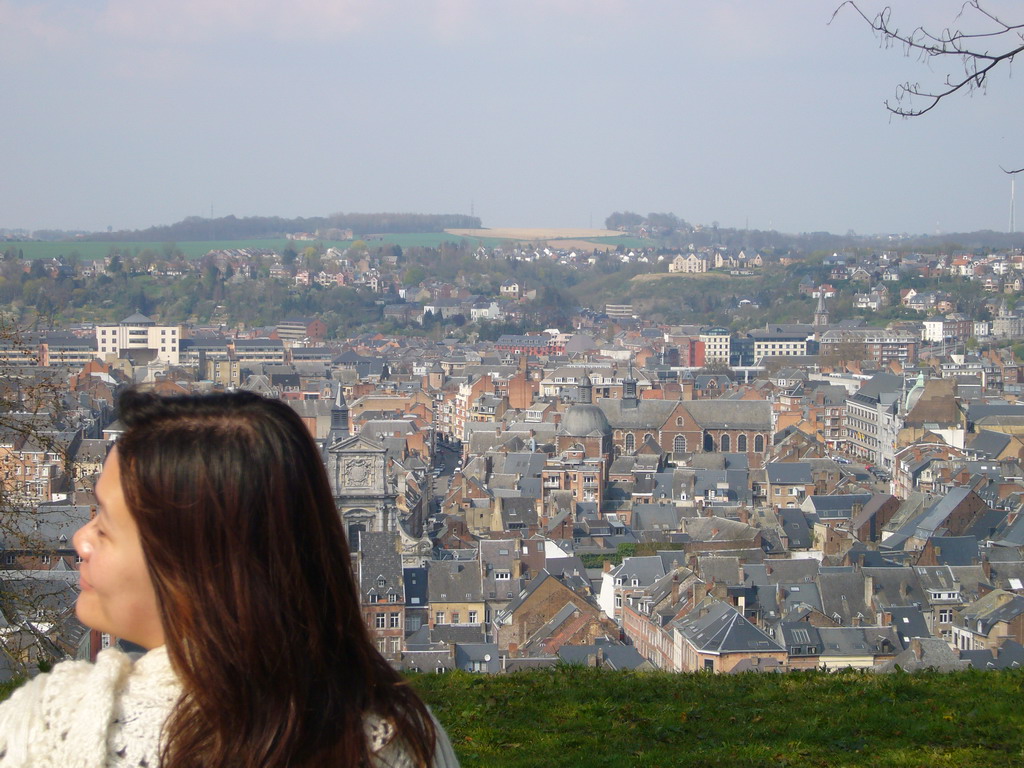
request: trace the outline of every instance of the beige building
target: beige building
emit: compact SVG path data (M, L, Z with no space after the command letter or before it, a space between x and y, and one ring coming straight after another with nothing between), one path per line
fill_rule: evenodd
M731 331L723 327L714 327L700 330L699 340L705 344L705 363L715 362L729 363L731 352Z
M171 365L178 365L180 361L180 350L181 330L180 326L157 325L155 321L143 315L137 313L124 319L115 325L96 325L97 353L101 359L125 357L125 353L151 351L155 359Z

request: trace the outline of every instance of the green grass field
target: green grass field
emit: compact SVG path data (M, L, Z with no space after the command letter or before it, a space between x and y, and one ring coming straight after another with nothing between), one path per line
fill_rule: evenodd
M480 766L594 768L702 768L706 766L814 768L825 766L948 768L1024 765L1023 671L901 674L878 675L858 672L721 675L649 673L615 673L568 667L502 676L459 674L414 677L414 683L448 730L464 768Z
M76 255L85 262L107 257L112 248L133 251L142 251L148 249L159 253L163 252L165 244L152 242L99 242L71 240L67 241L22 241L0 242L0 252L12 248L21 250L26 259L46 259ZM509 241L496 238L478 237L466 237L444 233L383 234L380 239L367 240L370 249L388 245L398 245L403 248L418 247L436 248L443 242L458 242L467 241L474 245L490 248L509 245ZM255 248L282 251L290 245L299 251L309 243L282 239L247 239L242 240L208 241L186 241L173 243L174 247L181 250L189 259L200 258L211 250L231 248ZM634 238L597 238L589 241L598 244L606 243L621 244L627 247L644 247L645 242ZM324 246L348 247L352 241L322 241Z
M879 675L859 672L724 675L610 672L574 667L494 676L457 673L412 676L411 680L446 729L464 768L703 768L707 766L805 768L1001 768L1024 765L1024 670ZM0 685L0 700L9 695L10 686Z
M70 257L75 253L81 260L90 261L106 257L113 248L132 251L142 251L148 249L162 254L165 244L150 242L97 242L73 240L52 242L32 241L20 241L0 243L0 252L11 248L20 249L27 259L48 259L61 256ZM235 248L254 248L281 251L290 246L299 251L310 243L302 241L292 241L284 239L248 239L242 240L208 241L186 241L173 243L174 247L181 250L189 259L199 258L212 250ZM398 245L403 248L416 246L436 247L443 242L458 242L468 238L442 233L387 234L378 239L368 240L367 244L370 249L387 245ZM347 248L353 241L317 241L328 247ZM488 247L500 242L496 240L482 239L483 244Z

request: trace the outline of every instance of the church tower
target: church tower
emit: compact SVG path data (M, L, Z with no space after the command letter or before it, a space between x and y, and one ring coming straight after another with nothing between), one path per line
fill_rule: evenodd
M830 319L828 311L825 304L825 291L823 287L819 287L818 303L814 315L813 322L814 328L821 328L829 325Z
M593 404L593 384L588 374L585 374L578 387L579 403L589 405Z
M338 382L338 387L335 401L331 408L330 416L331 416L330 428L327 441L327 446L331 446L338 441L349 436L349 409L343 393L343 388L341 382Z

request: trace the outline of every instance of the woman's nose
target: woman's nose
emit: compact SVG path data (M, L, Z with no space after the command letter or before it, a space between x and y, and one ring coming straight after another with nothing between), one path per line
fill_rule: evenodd
M91 524L87 524L78 529L73 536L72 542L76 551L81 558L86 559L92 550L92 545L89 540L87 530Z

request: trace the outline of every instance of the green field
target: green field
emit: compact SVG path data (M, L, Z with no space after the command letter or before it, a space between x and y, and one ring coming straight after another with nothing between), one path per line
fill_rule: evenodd
M90 261L107 257L111 250L116 248L123 251L140 252L147 249L162 254L165 244L149 242L97 242L77 241L25 241L0 243L0 249L5 251L9 248L21 249L26 259L48 259L56 257L71 257L77 255L81 260ZM291 242L283 239L193 242L173 243L174 247L181 250L188 258L199 258L209 251L224 248L256 248L282 250Z
M416 676L413 681L449 733L463 767L545 768L700 768L725 765L731 768L856 766L866 768L969 768L1024 765L1024 713L1020 706L1024 674L1021 670L936 673L807 672L727 675L611 672L565 667L559 669L492 676L461 673Z
M147 250L162 254L166 244L151 242L99 242L73 240L69 241L16 241L0 243L0 252L11 248L20 249L26 259L45 259L76 256L86 262L107 257L113 248L135 252ZM285 239L247 239L243 240L208 241L184 241L171 244L191 259L199 258L212 250L235 248L254 248L281 251L290 246L299 251L310 243L303 241L293 241ZM418 246L425 247L436 247L443 242L457 242L469 239L474 242L478 240L443 233L411 233L407 234L389 234L366 241L370 249L390 245L398 245L403 248ZM328 247L347 248L353 241L317 241ZM486 246L493 246L503 241L481 238L480 242Z
M495 676L455 672L443 675L413 675L411 680L447 731L464 768L638 768L702 768L706 766L816 768L835 766L866 768L999 768L1024 765L1024 710L1020 707L1024 670L873 674L857 671L730 675L612 672L577 667L559 668ZM0 684L0 701L7 697L13 686Z
M75 256L84 261L91 261L107 257L112 248L140 252L148 249L157 253L163 252L166 244L151 242L99 242L76 240L62 241L13 241L0 243L0 252L11 248L20 249L26 259L68 258ZM397 245L403 248L416 247L436 248L443 242L468 242L473 245L490 248L509 245L509 241L496 238L480 237L466 237L444 233L402 233L382 235L366 241L370 249L390 245ZM290 245L298 251L309 243L282 239L246 239L242 240L208 241L186 241L173 243L174 248L181 250L189 259L199 258L212 250L235 248L255 248L282 251ZM646 247L651 243L634 238L596 238L589 241L597 244L610 243L627 247ZM319 241L325 246L348 247L352 241Z

